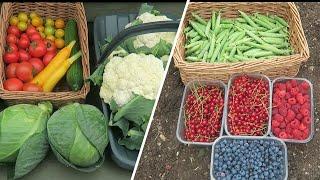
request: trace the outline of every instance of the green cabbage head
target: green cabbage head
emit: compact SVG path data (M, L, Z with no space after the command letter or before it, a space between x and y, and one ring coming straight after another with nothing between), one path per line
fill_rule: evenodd
M51 148L60 162L79 170L87 171L91 167L95 166L95 167L103 161L104 151L108 143L106 124L106 120L104 116L100 111L100 110L93 106L84 104L75 103L63 107L56 111L49 119L47 125L48 137Z
M9 164L15 164L14 174L14 178L19 178L23 176L29 172L33 169L44 159L49 147L47 140L46 128L46 124L49 117L52 112L52 104L48 102L43 102L36 105L26 104L22 104L11 106L3 110L0 114L0 163Z

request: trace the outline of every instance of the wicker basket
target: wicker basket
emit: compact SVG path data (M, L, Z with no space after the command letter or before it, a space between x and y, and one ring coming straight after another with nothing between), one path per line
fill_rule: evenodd
M81 90L77 92L66 90L59 90L59 92L34 92L14 91L10 91L4 90L3 85L5 78L5 65L3 61L3 56L5 49L5 42L6 30L9 24L9 19L12 14L16 14L20 11L29 13L33 11L37 12L41 17L47 17L69 19L73 18L77 21L78 33L82 54L83 77L86 79L88 78L90 73L89 64L88 36L88 31L87 24L84 7L82 3L55 3L38 2L34 3L3 3L1 8L0 31L0 40L1 44L0 51L0 68L1 72L0 85L0 98L5 100L9 105L13 104L24 103L34 103L45 100L50 100L56 108L70 102L83 102L86 96L90 89L89 83L85 83Z
M201 80L207 80L216 79L226 82L233 73L262 73L272 78L282 76L287 76L291 77L297 75L302 61L307 61L310 55L308 45L303 30L299 13L294 3L262 3L258 2L240 3L225 3L221 2L217 3L203 2L199 3L191 2L187 9L186 15L183 21L182 28L179 30L177 43L175 47L173 56L175 65L179 69L182 80L184 84L196 79ZM295 52L295 54L288 56L284 56L267 60L231 63L217 63L213 64L201 62L188 63L184 60L185 56L185 37L183 30L191 16L191 12L196 12L204 18L208 20L211 16L212 10L222 10L222 17L235 18L239 16L238 10L248 13L258 12L277 15L286 19L289 25L290 42Z

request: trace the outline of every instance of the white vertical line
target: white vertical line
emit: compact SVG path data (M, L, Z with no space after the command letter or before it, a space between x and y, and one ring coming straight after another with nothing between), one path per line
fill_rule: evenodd
M174 48L176 45L178 37L180 33L183 33L183 30L181 30L181 27L183 23L188 5L190 0L187 0L185 5L183 13L181 17L179 26L173 44L169 57L166 68L164 72L164 74L162 78L162 81L159 88L156 100L155 101L153 109L150 117L146 131L144 137L139 153L135 164L134 170L131 177L131 180L134 180L135 175L138 167L139 163L144 147L147 137L150 127L152 123L153 118L161 93L166 77L170 64L171 63L174 50Z

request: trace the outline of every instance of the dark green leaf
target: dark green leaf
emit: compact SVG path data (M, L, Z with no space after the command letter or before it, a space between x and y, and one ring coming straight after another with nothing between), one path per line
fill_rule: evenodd
M49 144L48 146L46 131L42 131L41 133L34 134L28 138L25 142L21 147L16 161L14 179L19 178L25 175L34 169L45 157L49 148Z
M115 122L119 120L123 117L124 117L130 121L132 121L140 125L143 123L143 118L147 117L145 116L150 116L154 104L154 100L150 100L145 98L142 96L136 96L126 104L118 110L119 111L115 114L114 119Z
M91 79L91 83L92 81L95 86L97 86L95 85L101 86L103 81L103 75L105 66L108 62L110 60L106 59L105 59L103 63L98 66L98 67L86 81L90 81Z
M112 112L116 112L117 111L119 107L113 98L109 104L110 108L110 109Z
M118 143L121 145L122 145L131 150L139 150L141 146L143 140L144 134L144 132L140 131L139 131L135 128L131 128L128 133L128 137L122 138L124 139L119 139Z
M120 128L124 137L126 136L129 130L129 121L127 119L123 118L120 119L120 120L114 123L110 121L109 125L111 126L118 127Z
M167 43L167 42L161 39L160 38L160 42L155 45L152 49L152 54L157 57L160 58L165 55L171 54L170 53L172 47L172 44L171 43Z
M96 147L99 152L102 157L103 153L108 143L108 139L106 131L106 120L103 114L99 109L94 106L85 104L80 104L76 103L75 102L74 107L76 110L76 119L80 128L82 132L91 143L92 145Z

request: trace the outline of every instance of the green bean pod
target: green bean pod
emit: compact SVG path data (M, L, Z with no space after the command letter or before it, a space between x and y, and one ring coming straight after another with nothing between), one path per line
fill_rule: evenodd
M191 13L194 18L200 23L204 25L206 25L207 24L205 20L203 19L198 15L194 13Z
M247 14L243 12L239 10L238 10L243 18L249 23L247 24L249 24L253 27L257 28L259 26L247 15L245 15Z
M191 25L199 34L200 35L203 37L206 37L203 30L199 27L201 26L199 26L193 21L191 20L189 21Z

